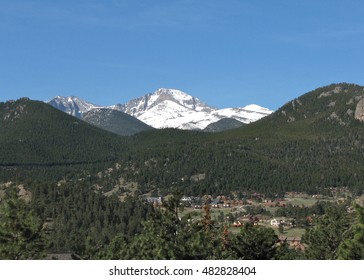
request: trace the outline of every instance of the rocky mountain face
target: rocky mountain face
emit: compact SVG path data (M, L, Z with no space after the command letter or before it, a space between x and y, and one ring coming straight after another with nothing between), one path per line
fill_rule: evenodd
M116 105L114 108L134 116L153 127L158 128L176 128L190 130L201 130L205 128L210 124L225 118L232 118L244 123L250 123L270 114L273 111L256 105L250 105L243 108L234 108L218 109L210 106L196 98L183 92L178 90L161 88L155 92L146 95L140 98L132 100L126 104Z
M167 107L171 102L190 110L197 111L210 112L215 109L202 102L197 98L191 96L181 91L173 89L169 89L161 88L154 92L132 100L125 104L118 104L112 107L115 109L120 110L132 116L139 117L148 111L158 108Z
M364 99L361 99L358 103L355 110L355 119L362 121L364 121Z
M58 96L47 102L47 103L56 108L71 115L76 117L81 118L84 113L92 109L101 107L74 96L65 97L61 96Z
M132 116L152 127L157 128L175 128L189 130L201 130L205 128L210 124L225 118L231 118L243 123L248 123L253 122L272 113L274 111L255 105L250 105L243 108L231 108L219 109L212 107L201 101L197 98L176 89L171 89L161 88L154 92L132 100L124 104L118 104L107 107L101 107L75 97L57 97L50 101L49 104L65 112L75 116L80 117L87 111L97 108L107 108L123 112Z

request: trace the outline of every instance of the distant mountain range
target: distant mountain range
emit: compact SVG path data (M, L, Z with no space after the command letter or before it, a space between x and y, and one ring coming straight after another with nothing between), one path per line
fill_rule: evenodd
M109 120L101 120L106 113L102 109L110 109L122 112L134 117L148 125L155 128L175 128L187 130L203 130L209 125L226 118L233 119L243 123L250 123L260 119L272 113L274 111L255 105L249 105L243 108L233 108L219 109L212 107L201 101L197 98L178 90L161 88L153 93L147 94L139 98L134 99L124 104L118 104L110 106L99 106L86 101L74 96L66 97L58 96L47 102L52 106L71 115L75 116L79 118L84 118L85 114L99 120L98 123L102 123L107 126L111 126L116 127L117 125L114 118L112 125L106 124ZM217 126L223 130L228 129L223 126L224 122ZM131 134L129 132L123 135ZM85 119L87 122L90 118Z

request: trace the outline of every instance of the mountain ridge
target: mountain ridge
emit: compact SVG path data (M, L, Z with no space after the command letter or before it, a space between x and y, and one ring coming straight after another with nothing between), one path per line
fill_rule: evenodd
M102 107L89 102L77 97L78 96L70 96L66 97L62 96L55 96L57 97L45 102L60 110L71 115L76 117L81 118L84 113L92 109Z
M233 118L241 122L246 123L253 122L274 112L263 107L254 104L248 105L242 108L227 108L219 109L208 105L197 98L177 89L171 89L161 88L156 91L131 100L124 104L119 104L108 106L98 106L84 100L73 97L57 97L47 102L56 108L75 116L81 117L87 111L97 108L106 108L120 111L135 117L146 124L155 128L176 128L190 130L202 130L210 124L218 121L224 118Z

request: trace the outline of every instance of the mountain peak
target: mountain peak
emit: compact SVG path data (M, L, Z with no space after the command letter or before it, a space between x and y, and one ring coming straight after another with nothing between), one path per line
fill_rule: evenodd
M161 88L156 91L150 95L149 103L150 107L157 105L162 102L168 100L192 110L199 111L208 109L208 111L211 107L206 104L202 102L197 98L194 97L182 91L175 89Z
M56 96L56 97L49 101L47 103L58 109L76 117L81 118L84 113L92 109L100 107L75 96L70 96L66 97L62 96Z
M159 88L158 90L151 94L154 95L159 95L157 96L166 95L173 96L174 98L181 99L194 99L198 100L199 99L192 96L187 93L180 90L167 88Z
M173 95L175 93L181 93L187 95L189 94L187 94L182 91L176 89L166 88L160 88L153 93L158 94L169 94Z

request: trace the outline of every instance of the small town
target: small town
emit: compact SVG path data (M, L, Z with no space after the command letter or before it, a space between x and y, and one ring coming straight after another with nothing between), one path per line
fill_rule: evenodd
M217 223L227 225L231 233L238 233L241 227L248 223L258 226L259 225L274 229L281 242L287 242L292 248L302 251L306 248L301 242L301 238L307 228L314 226L315 211L309 211L309 208L313 208L323 202L330 202L343 203L353 198L352 195L346 187L342 188L329 188L328 192L329 196L319 195L310 195L298 192L286 192L283 198L270 199L266 199L264 194L254 193L248 196L245 192L243 195L247 198L238 199L236 194L229 196L218 196L206 195L201 197L187 196L183 196L181 199L180 217L188 216L191 220L195 221L202 218L204 207L208 206L213 218ZM163 208L163 202L169 197L150 197L143 198L154 207L159 208ZM364 196L354 199L359 205L364 206ZM347 212L353 212L352 207L348 207Z

